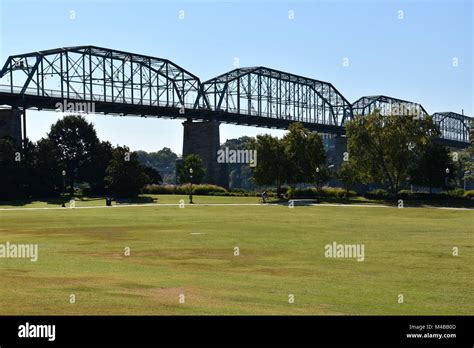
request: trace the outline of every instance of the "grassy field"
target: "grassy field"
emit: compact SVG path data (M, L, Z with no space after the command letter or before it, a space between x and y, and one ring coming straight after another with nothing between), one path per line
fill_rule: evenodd
M250 205L209 206L196 204L182 209L177 206L153 206L91 209L28 210L20 209L0 211L0 243L37 243L39 247L39 260L0 258L0 315L17 314L75 315L90 314L148 315L177 314L284 314L357 315L368 314L411 315L474 314L474 211L415 208L403 209L376 207L309 206L290 209L286 206ZM365 244L365 260L359 263L354 259L333 259L324 257L324 245L334 243ZM197 203L256 203L256 197L194 197ZM158 203L176 203L185 196L159 196ZM104 205L103 199L91 200L78 201L77 206ZM53 203L31 202L23 207L58 207ZM452 256L452 247L459 247L459 256ZM69 303L71 293L76 296L76 304ZM398 294L404 294L404 303L398 303ZM234 256L234 247L240 248L240 256ZM288 302L289 294L294 294L294 303ZM123 255L126 247L130 248L130 256ZM1 208L18 206L14 204L3 204ZM184 303L179 302L179 295L184 294Z

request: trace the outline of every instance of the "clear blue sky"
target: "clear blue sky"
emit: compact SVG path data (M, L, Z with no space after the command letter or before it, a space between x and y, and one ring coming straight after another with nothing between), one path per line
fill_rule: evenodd
M384 94L421 103L429 113L440 111L453 111L474 116L473 72L473 0L359 1L355 0L327 1L196 0L192 1L48 1L0 0L0 58L2 66L8 55L60 47L91 44L170 59L205 80L232 69L236 57L242 66L262 65L330 82L351 102L364 95ZM153 152L167 145L180 154L182 150L182 121L114 117L96 115L87 117L96 125L99 137L112 143L129 145L133 150L142 149ZM29 112L27 133L33 141L43 137L57 116L54 112ZM270 131L265 129L221 125L221 141L243 135L254 135ZM348 58L349 66L343 67L343 58ZM70 19L70 11L75 11L75 20ZM289 11L294 11L294 19L289 19ZM458 59L458 67L453 66L453 58ZM184 19L179 18L180 10L184 10ZM283 131L271 131L279 135Z

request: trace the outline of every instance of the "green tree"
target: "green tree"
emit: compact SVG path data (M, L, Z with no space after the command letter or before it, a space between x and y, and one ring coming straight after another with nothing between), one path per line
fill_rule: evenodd
M106 170L107 175L105 179L111 193L116 196L123 197L136 197L145 184L150 180L144 172L144 168L139 162L136 154L130 151L130 150L127 146L122 147L118 146L112 151L112 158Z
M288 178L288 172L290 164L286 155L284 141L268 134L264 135L258 135L254 141L253 139L251 147L257 151L257 166L252 168L252 180L258 185L275 185L277 189L277 195L281 196L281 188Z
M286 180L290 184L305 183L314 182L318 187L328 180L329 174L326 165L326 157L323 144L322 139L317 133L312 132L307 129L300 123L292 123L289 128L289 132L282 138L285 145L285 151L287 159L290 164Z
M237 188L241 188L249 190L253 188L253 184L251 180L252 176L252 169L249 164L239 163L228 163L229 181L229 187L232 189ZM243 136L236 139L229 139L219 148L223 151L226 147L230 150L253 150L253 146L255 138L250 137L246 136ZM258 155L257 157L257 164L258 162Z
M87 122L83 116L66 116L53 124L48 134L48 138L52 143L55 148L55 153L58 155L57 160L66 170L67 183L69 184L69 191L71 195L74 193L74 185L76 181L81 181L87 178L86 171L90 168L98 150L100 144L93 125Z
M470 182L474 181L474 146L471 144L467 149L460 151L455 152L454 155L456 160L453 161L454 167L453 175L453 179L458 187L464 187L464 182Z
M107 167L112 159L113 153L113 148L110 142L103 142L98 143L91 155L91 160L85 163L83 168L81 168L81 178L89 184L91 188L93 193L98 194L103 194L106 192L106 188L107 184L105 180Z
M346 191L346 194L348 194L350 187L353 185L360 183L361 181L358 175L357 170L355 170L354 165L349 161L345 162L343 162L339 170L336 174L336 178L343 183L344 187Z
M450 172L448 178L452 177L452 174L454 170L454 166L450 155L448 149L441 145L430 142L422 147L415 158L411 163L412 164L408 170L411 184L421 186L428 187L431 195L433 187L443 187L445 184L445 179L447 178L446 169L449 168Z
M162 178L159 172L155 169L151 167L145 166L142 165L142 169L144 173L147 177L147 181L146 184L151 184L149 185L156 184L161 184L162 182Z
M55 196L60 194L63 190L63 180L62 171L65 170L65 166L58 161L58 148L47 138L42 138L37 143L35 159L35 168L36 178L34 188L34 196Z
M180 183L183 184L192 182L193 184L197 184L201 183L205 175L205 171L202 160L198 155L194 154L190 154L184 158L183 162L179 165L178 170L178 178ZM192 169L193 173L190 173L190 169Z
M346 125L346 133L348 141L348 149L351 161L361 177L368 182L379 182L388 185L392 193L397 194L400 187L406 180L409 167L417 157L417 153L433 138L439 134L439 130L430 117L419 119L408 116L400 116L396 115L384 116L377 110L367 116L357 116Z
M176 169L176 161L178 157L170 148L165 147L160 150L156 152L152 152L148 153L144 151L136 151L139 160L144 166L153 168L159 172L162 176L162 181L168 183L175 183Z

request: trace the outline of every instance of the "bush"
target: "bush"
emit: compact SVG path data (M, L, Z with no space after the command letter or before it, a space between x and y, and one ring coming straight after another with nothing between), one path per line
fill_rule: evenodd
M413 199L420 200L424 199L443 198L440 196L441 197L436 197L436 195L430 195L429 193L425 192L412 192L409 190L402 190L398 192L398 197L404 199Z
M147 185L143 188L142 192L145 194L189 194L190 187L189 183L185 185ZM216 185L206 184L193 184L193 194L200 195L214 195L217 193L223 193L227 192L225 188Z
M468 190L464 192L463 197L470 199L474 199L474 190Z
M353 197L358 194L354 191L350 191L346 192L346 190L342 188L325 187L321 189L311 188L294 189L292 188L288 189L287 194L289 199L296 198L306 198L327 197L340 198Z
M403 199L426 200L439 200L469 198L474 197L474 194L468 192L474 192L474 190L464 192L464 190L459 188L451 191L430 194L427 192L412 192L408 190L403 190L399 191L398 197Z
M357 195L355 191L350 190L346 192L346 190L342 188L326 187L320 190L316 190L316 194L319 196L324 197L330 197L341 198L352 197Z
M455 189L448 191L448 195L450 196L461 197L463 196L465 192L464 189L460 188L455 188Z
M373 199L386 199L390 197L390 195L386 190L382 189L376 189L368 192L364 195L366 198Z

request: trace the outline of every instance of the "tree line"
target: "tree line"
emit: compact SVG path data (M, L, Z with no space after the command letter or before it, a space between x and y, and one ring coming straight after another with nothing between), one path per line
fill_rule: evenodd
M377 110L367 116L357 116L346 124L347 149L341 166L337 163L329 163L321 136L308 130L300 123L291 124L287 133L281 139L267 134L228 140L221 146L236 149L246 149L257 150L258 159L256 168L241 164L229 164L230 182L234 188L254 185L275 187L280 196L284 185L294 187L299 184L311 184L319 188L331 178L337 179L348 190L352 185L375 183L388 187L395 196L403 186L408 184L432 188L451 188L455 186L462 186L462 182L474 180L474 148L471 135L471 146L466 150L451 154L447 148L436 143L441 132L430 117L422 118L407 116L383 116ZM67 116L53 124L47 136L34 143L28 140L19 152L13 139L6 138L0 139L0 199L10 199L57 196L63 193L74 194L75 186L81 185L84 192L95 195L136 196L145 185L163 183L160 173L164 174L167 183L199 183L203 180L205 172L202 161L197 155L189 155L176 166L177 155L168 148L149 153L143 151L131 152L127 146L114 146L109 142L99 140L93 125L80 116Z
M12 138L0 138L0 199L11 199L41 197L51 197L66 193L73 195L76 184L85 184L89 193L98 195L109 194L117 196L137 196L144 185L161 183L162 179L158 171L139 162L137 153L133 152L126 146L113 146L110 142L100 141L92 124L87 122L82 116L68 116L59 120L51 126L50 132L36 143L27 140L20 152Z
M362 184L379 184L387 187L395 196L404 185L415 185L429 188L431 194L433 188L442 188L449 189L455 186L462 186L463 181L474 180L474 149L471 136L471 146L466 150L452 153L445 147L436 142L441 133L431 117L423 118L394 115L384 116L377 110L367 116L357 116L346 124L347 151L343 155L342 165L327 163L322 138L317 134L311 132L298 123L290 125L288 133L281 139L268 135L260 135L250 142L250 147L256 149L258 154L258 166L253 169L252 180L259 185L273 185L280 195L282 185L293 187L297 184L306 183L314 184L318 188L332 178L339 180L347 190L353 185Z

